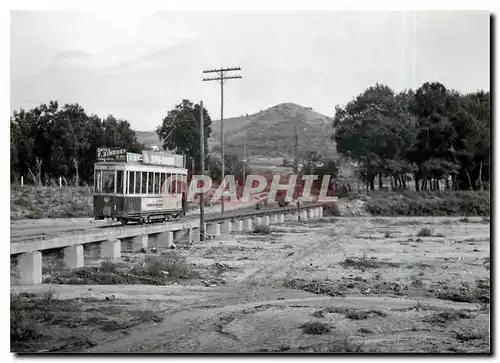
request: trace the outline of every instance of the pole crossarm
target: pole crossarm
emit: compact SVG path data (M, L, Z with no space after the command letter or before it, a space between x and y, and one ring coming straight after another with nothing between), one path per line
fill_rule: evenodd
M217 72L232 71L238 71L242 69L239 67L233 67L231 68L224 68L216 69L204 70L203 73L213 73Z
M207 78L203 78L203 81L212 81L214 80L219 81L223 81L227 79L234 79L243 78L239 75L234 75L236 76L227 76L219 77Z

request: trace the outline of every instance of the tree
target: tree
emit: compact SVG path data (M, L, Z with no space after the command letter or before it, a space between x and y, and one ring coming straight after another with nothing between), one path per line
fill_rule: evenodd
M157 128L156 132L163 144L164 150L172 150L177 153L185 155L189 159L195 160L195 173L200 172L199 156L201 152L200 137L200 104L194 104L185 98L180 104L176 105L174 109L168 111L167 116L162 120L162 124ZM211 118L206 108L203 108L204 122L204 141L205 155L208 155L208 139L211 133Z
M430 189L439 189L437 181L449 175L455 175L459 166L454 155L453 145L457 135L450 118L456 110L456 95L452 94L440 83L431 83L427 82L418 89L410 105L410 111L417 118L418 132L416 140L408 155L408 159L416 164L416 169L414 175L417 192L419 188L419 181L423 180L422 187L426 189L428 181Z
M61 176L67 179L74 179L77 183L81 182L88 183L92 182L93 172L93 166L96 161L96 151L98 147L107 146L116 146L125 148L130 151L140 152L141 146L136 139L135 132L130 128L130 124L124 120L118 120L112 116L108 116L104 121L95 115L88 116L83 107L77 104L66 104L61 109L57 101L51 101L48 105L44 104L27 111L23 109L13 112L10 125L11 131L11 177L22 175L32 176L33 182L38 183L43 179L47 183Z
M245 169L245 175L250 175L250 170L247 164L242 161L237 154L231 153L225 153L225 175L234 175L235 179L239 181L240 185L244 184L243 183L243 172ZM212 179L217 181L221 181L222 173L222 167L220 159L209 157L207 164L209 171L209 175Z
M400 178L406 174L410 168L405 159L407 151L413 143L416 127L414 118L410 114L408 108L408 100L412 98L410 93L403 93L396 95L388 86L377 84L359 95L344 108L337 106L334 118L334 127L336 131L333 137L336 143L337 151L358 163L361 173L368 186L373 190L375 177L379 175L379 186L382 187L382 175L388 175L395 178Z

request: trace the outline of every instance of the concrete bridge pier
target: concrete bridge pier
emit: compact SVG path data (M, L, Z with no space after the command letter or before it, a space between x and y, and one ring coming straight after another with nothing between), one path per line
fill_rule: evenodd
M266 215L267 216L263 216L262 219L262 225L267 226L271 225L270 224L270 216Z
M300 221L303 222L307 220L307 212L306 210L302 210L301 212L300 210Z
M249 217L250 218L245 218L243 222L243 230L247 232L252 231L253 227L253 219Z
M76 246L71 246L64 248L64 264L67 268L72 269L74 269L79 268L84 266L84 250L83 245L74 245Z
M221 225L221 233L224 234L231 234L232 229L232 225L230 220L225 220Z
M220 235L221 231L220 228L220 224L218 223L212 223L214 224L209 224L207 228L207 234L212 235L216 235L214 236Z
M134 251L138 251L142 249L142 248L146 249L148 248L149 240L149 236L145 234L146 235L141 235L133 237L132 240L132 250Z
M111 240L107 240L106 242L102 242L100 245L100 257L103 259L120 259L121 257L121 241L118 239L113 239Z
M193 227L189 229L188 237L189 241L189 243L193 243L200 242L200 228Z
M277 216L278 215L274 214L270 216L270 221L269 219L270 224L276 224L277 222Z
M19 280L20 284L29 285L34 284L38 284L42 283L42 252L37 251L30 253L25 253L20 255L17 260L17 275L19 276Z
M237 219L232 222L232 230L236 232L239 232L243 231L243 220L239 219Z
M262 217L255 217L254 221L253 225L254 223L254 227L259 226L262 224Z
M156 236L156 245L157 247L170 248L175 247L174 238L174 232L170 231L165 231L167 232L158 233Z
M285 219L285 215L282 213L280 213L277 217L277 223L284 223Z

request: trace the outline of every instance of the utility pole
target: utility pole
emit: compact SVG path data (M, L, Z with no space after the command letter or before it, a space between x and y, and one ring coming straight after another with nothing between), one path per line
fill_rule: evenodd
M224 147L223 121L223 91L224 81L230 79L234 79L243 78L239 75L231 75L227 72L235 71L239 71L242 69L239 67L234 67L232 68L222 68L218 69L204 70L203 73L217 73L217 77L207 78L203 78L203 81L218 81L221 86L221 117L220 121L221 125L221 154L222 176L222 183L223 191L225 191L225 185L224 181L225 173ZM222 197L221 204L221 213L224 214L224 197Z
M242 182L244 188L246 181L246 158L247 146L245 143L244 147L243 160L243 177Z
M201 175L205 175L205 159L204 138L204 129L203 106L203 101L200 101L200 155ZM205 193L201 192L200 197L200 241L205 241L205 237L204 208L204 194Z
M295 135L295 141L294 152L295 156L294 161L294 171L296 175L298 172L298 134L297 127L298 126L294 125Z

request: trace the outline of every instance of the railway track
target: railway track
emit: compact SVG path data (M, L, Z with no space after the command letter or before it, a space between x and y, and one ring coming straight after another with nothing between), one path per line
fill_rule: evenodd
M22 230L11 232L10 243L20 242L27 243L31 241L49 239L54 237L71 236L111 228L127 228L138 227L133 223L125 225L117 222L115 223L108 223L104 225L91 225L84 227L54 227L52 231L45 226L42 226L38 229L31 227L28 232ZM211 222L226 219L240 217L245 217L257 215L263 215L277 211L289 211L295 209L295 207L280 207L273 205L260 208L258 211L255 207L226 211L223 216L220 212L210 213L205 214L205 222ZM172 222L185 222L200 218L198 213L172 220ZM305 207L313 203L304 203Z

